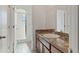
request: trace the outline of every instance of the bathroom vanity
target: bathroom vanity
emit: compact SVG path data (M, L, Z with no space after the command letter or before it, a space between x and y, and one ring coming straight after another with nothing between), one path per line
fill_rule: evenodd
M68 38L69 40L68 35L67 33L55 32L54 29L48 29L46 30L36 30L36 49L38 53L68 53L69 43Z

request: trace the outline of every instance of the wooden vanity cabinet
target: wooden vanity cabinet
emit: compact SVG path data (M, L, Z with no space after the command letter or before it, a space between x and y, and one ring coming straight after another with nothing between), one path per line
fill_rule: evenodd
M49 52L48 50L50 49L46 49L49 48L49 44L44 41L41 39L41 41L39 40L39 37L38 34L42 33L43 35L44 33L51 33L54 32L54 29L40 29L40 30L37 30L35 31L35 36L36 36L36 50L38 53L43 53L44 52L45 53L45 50L47 52L47 51ZM45 47L45 46L47 46ZM46 47L48 47L46 48Z
M66 51L62 48L58 46L55 42L50 42L48 38L41 35L44 34L45 34L43 31L43 33L39 31L37 32L36 33L36 51L39 53L65 53ZM47 32L45 33L47 34ZM41 34L41 33L42 33L43 34Z
M61 52L51 45L51 44L44 40L44 38L38 37L40 38L36 41L38 41L37 44L37 51L40 53L61 53Z
M37 40L36 49L38 53L62 53L54 47L49 43L42 38L39 37Z

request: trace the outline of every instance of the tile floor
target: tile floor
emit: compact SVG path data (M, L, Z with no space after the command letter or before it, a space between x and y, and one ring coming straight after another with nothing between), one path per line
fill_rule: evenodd
M29 48L26 43L19 43L16 45L16 49L15 53L32 53L32 52Z

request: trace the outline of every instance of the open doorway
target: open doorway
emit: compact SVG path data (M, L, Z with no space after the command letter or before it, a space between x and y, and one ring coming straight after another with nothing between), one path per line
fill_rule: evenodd
M23 43L26 43L26 37L25 33L26 35L25 27L26 19L27 21L26 15L26 11L23 9L19 9L15 8L15 52L21 52L17 50L21 47L18 46L25 44Z
M14 33L13 33L15 38L14 41L14 53L30 53L32 50L33 45L32 41L33 43L32 30L32 9L29 5L28 7L26 6L13 6L14 10L13 13L14 11L14 22L13 20L14 24L13 25L14 29Z

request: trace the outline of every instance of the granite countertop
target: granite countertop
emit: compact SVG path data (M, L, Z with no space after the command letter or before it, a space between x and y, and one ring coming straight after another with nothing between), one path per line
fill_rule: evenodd
M45 33L43 34L39 33L41 34L37 34L42 38L43 38L52 45L54 46L63 52L66 52L64 53L68 52L69 43L66 41L61 39L60 35L54 33L50 33L46 34ZM57 39L59 38L60 38L58 42ZM63 45L63 47L61 47L61 45ZM60 44L60 47L59 45L57 44ZM62 40L63 41L61 41L61 40ZM61 44L61 43L62 43L63 44ZM59 42L59 41L60 41L60 42Z

